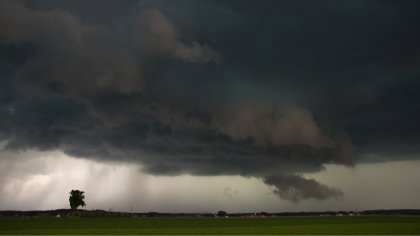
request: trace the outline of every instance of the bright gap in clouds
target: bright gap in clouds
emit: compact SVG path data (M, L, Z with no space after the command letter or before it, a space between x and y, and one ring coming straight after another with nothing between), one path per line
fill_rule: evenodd
M0 209L34 210L45 209L68 208L68 194L71 189L85 190L87 209L100 209L118 211L128 211L132 210L138 212L156 211L165 212L211 212L221 209L233 211L241 211L244 205L248 210L258 210L261 206L262 199L269 197L276 199L278 197L270 196L271 190L258 179L235 176L197 177L186 175L174 177L162 177L149 175L141 172L141 168L135 165L116 163L99 163L94 161L70 157L60 152L44 152L8 153L9 158L0 158L2 171L1 194Z
M420 166L420 161L361 164L353 168L331 165L326 166L326 170L322 172L303 176L316 179L324 183L341 189L345 193L343 198L320 201L310 200L294 203L283 200L272 194L272 188L264 184L260 179L235 176L198 177L187 175L172 177L154 176L143 173L138 165L115 163L101 163L85 159L73 158L58 151L48 152L27 151L18 153L2 152L0 160L0 197L0 210L43 210L69 207L68 198L70 189L85 190L87 209L100 209L118 211L146 212L150 211L169 212L215 212L222 209L231 212L247 212L266 211L271 212L294 211L353 210L393 208L420 208L417 200L420 193L420 188L415 182L420 176L417 170Z

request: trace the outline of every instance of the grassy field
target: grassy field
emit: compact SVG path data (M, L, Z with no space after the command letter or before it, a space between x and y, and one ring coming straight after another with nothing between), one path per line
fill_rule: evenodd
M156 234L163 235L186 234L213 234L226 235L239 234L243 235L250 234L264 234L268 235L279 234L369 234L400 234L420 234L420 216L378 216L336 217L294 217L243 218L152 218L131 218L103 217L81 218L25 217L0 217L0 234L70 234L74 235L81 234Z

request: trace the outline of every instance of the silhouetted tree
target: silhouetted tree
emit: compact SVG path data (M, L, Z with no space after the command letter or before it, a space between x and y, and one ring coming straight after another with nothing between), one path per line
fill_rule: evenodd
M77 207L81 206L85 206L84 197L85 199L84 193L83 191L75 190L71 190L69 200L71 209L73 210L77 209Z

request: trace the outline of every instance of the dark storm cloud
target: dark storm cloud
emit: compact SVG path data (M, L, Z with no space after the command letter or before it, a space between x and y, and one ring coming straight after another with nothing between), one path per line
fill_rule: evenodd
M382 154L391 151L403 158L418 154L418 137L419 97L417 92L420 63L418 2L412 1L292 1L126 1L122 2L82 1L2 1L0 5L0 137L7 142L6 148L15 150L32 149L48 150L58 149L75 156L110 161L124 161L138 163L149 173L163 175L191 174L196 175L239 175L260 177L267 184L276 187L274 194L294 202L309 198L320 199L341 196L340 191L297 175L319 171L328 163L351 165L373 154L387 160Z

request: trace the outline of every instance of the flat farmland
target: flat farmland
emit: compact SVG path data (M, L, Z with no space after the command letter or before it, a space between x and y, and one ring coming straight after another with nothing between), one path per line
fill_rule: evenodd
M384 234L399 235L420 234L420 216L349 216L339 217L329 216L325 217L315 216L307 217L291 216L286 217L246 218L233 218L181 217L82 217L78 218L30 217L0 217L0 234L5 235L82 235L113 235L117 234L130 235L136 234L151 235L266 235L296 234L298 235L313 234L336 235L362 235L379 235Z

